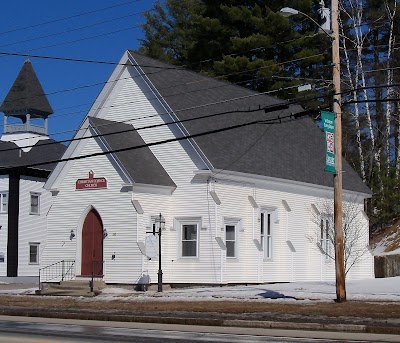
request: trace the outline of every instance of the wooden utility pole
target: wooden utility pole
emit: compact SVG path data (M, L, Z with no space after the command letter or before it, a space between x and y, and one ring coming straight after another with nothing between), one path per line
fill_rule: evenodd
M333 111L335 115L335 159L336 171L334 175L334 215L335 237L335 258L336 280L336 302L346 302L345 274L344 261L344 245L342 221L343 216L342 201L342 127L341 98L340 91L341 93L339 42L339 24L338 17L339 13L338 4L338 0L331 0L332 37L333 38L332 45L333 79L334 89L335 93L333 101Z

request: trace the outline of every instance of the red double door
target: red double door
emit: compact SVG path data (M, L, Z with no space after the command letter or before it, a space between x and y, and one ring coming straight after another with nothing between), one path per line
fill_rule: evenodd
M103 225L100 216L96 210L92 209L87 215L84 222L82 230L82 252L81 275L84 276L91 276L93 271L94 276L103 276Z

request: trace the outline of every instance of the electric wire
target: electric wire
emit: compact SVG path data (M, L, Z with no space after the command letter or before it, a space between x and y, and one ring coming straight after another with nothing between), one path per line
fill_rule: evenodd
M228 99L218 102L210 103L201 105L202 107L220 104L220 103L233 101L253 96L261 95L266 94L270 94L276 92L282 91L282 89L277 89L279 90L275 90L262 93L257 93L249 95L245 97ZM331 97L333 93L328 94L319 96L311 97L305 97L302 99L297 98L290 101L286 103L290 104L299 104L313 100L317 100L321 98ZM172 112L166 112L164 113L158 113L153 115L138 117L140 118L129 119L124 121L118 123L134 122L133 121L146 119L163 115L170 115ZM78 132L85 129L80 128L76 130L71 130L53 133L48 136L53 136L73 132ZM372 88L378 88L387 87L390 85L381 85L377 86L361 87L356 90L362 90ZM199 107L190 107L192 108L187 108L175 110L174 112L179 112L194 109ZM136 101L131 102L127 102L117 105L112 105L108 107L125 106L123 105L135 103ZM340 93L341 95L349 93L355 90L345 90ZM354 103L354 101L342 102L342 106L349 104ZM287 90L293 88L297 88L297 84L296 86L292 86L283 88L283 90ZM365 102L374 102L374 100L363 100L357 101L362 103ZM94 112L100 109L108 108L105 106L103 107L94 108ZM19 141L25 139L18 139L14 140L9 141L14 142ZM69 142L74 140L64 140L59 142ZM397 101L397 99L390 99L390 101ZM172 94L173 97L180 94ZM103 124L106 126L114 124ZM181 94L186 94L190 92L181 93ZM223 86L230 85L229 83L225 85ZM154 99L158 99L156 96ZM386 101L384 98L382 101ZM202 119L199 116L198 119ZM320 88L323 89L324 87Z
M91 36L81 38L64 42L57 43L50 45L43 46L34 48L29 48L31 49L21 52L27 52L40 50L54 47L64 45L75 43L79 42L96 38L105 36L126 31L140 27L138 25L134 25L125 28L119 29L112 31L110 31L103 33ZM32 56L28 52L28 57Z
M127 119L129 120L118 122L121 123L132 122L137 120L141 120L155 117L165 115L169 115L172 113L168 111L164 113L159 113L152 115L147 116L143 116L139 118ZM103 106L92 109L95 111L101 110L107 108L114 108L120 106L124 106L128 104L133 104L138 101L130 101L117 105ZM240 100L237 98L233 98L231 99L226 99L221 102L217 102L205 104L202 105L202 107L216 105L225 102ZM72 130L60 132L53 133L48 136L53 136L66 133L73 132L77 132L84 129L78 129L76 130ZM277 89L279 90L267 91L269 92L251 94L250 96L257 95L262 95L269 94L280 91L283 89ZM178 109L173 112L175 113L194 109L199 107L189 107L191 108ZM181 95L190 93L189 92L185 92L180 94L172 94L171 96ZM21 138L19 139L11 140L11 142L16 142L25 139ZM298 86L292 86L284 88L287 89L296 87ZM155 97L149 100L159 100ZM107 126L113 124L105 124L101 126ZM228 86L231 84L227 83L223 86ZM241 100L247 97L241 97ZM212 89L211 87L206 89ZM165 99L168 96L164 96ZM193 91L196 92L197 90ZM153 94L152 92L149 93Z
M129 66L144 68L150 68L161 69L157 71L145 73L141 73L133 77L140 77L144 75L148 75L158 73L164 70L180 70L184 71L186 70L180 67L157 66L141 65L128 63L124 64L115 63L113 62L97 61L94 63L113 64ZM45 95L50 95L73 91L110 83L117 82L121 79L115 79L117 80L105 81L93 84L83 85L67 89L55 91L48 93L39 94L21 98L15 99L12 101L23 100ZM46 56L30 55L15 53L10 53L0 52L0 54L6 54L30 57L41 58L48 58L52 59L73 61L82 62L94 62L91 60L83 60L55 57ZM265 66L254 69L246 69L242 71L219 75L213 77L216 79L222 79L226 77L245 73L263 69L271 67L269 66ZM321 56L324 54L315 54L317 55L308 56L297 59L287 61L276 64L277 66L295 62L302 60L319 56ZM191 83L176 84L171 86L165 88L172 88L180 85L191 84ZM205 79L197 82L205 82L210 79L206 78Z
M136 3L143 1L144 0L133 0L127 2L121 3L106 7L93 10L69 16L59 18L36 24L29 25L22 27L9 30L0 32L0 35L2 35L14 32L24 30L28 30L26 29L32 30L32 28L46 25L61 21L67 20L83 16L90 14L99 12L126 5Z
M340 93L341 95L346 94L350 92L373 88L381 88L395 86L400 85L400 84L394 84L392 85L382 85L376 86L360 87L356 89L345 90ZM265 92L252 94L247 97L273 93L291 89L299 87L296 85ZM297 103L306 102L312 100L316 100L320 98L324 98L332 95L333 94L328 94L310 98L306 98L306 97L302 100L298 98L294 99L291 103ZM119 106L124 106L128 104L136 103L138 101L131 101L129 102L125 102L121 104L108 106L99 107L92 110L96 111L102 109L109 108L113 108ZM170 114L168 111L167 113L163 113L132 119L127 120L126 122L131 122L135 120L140 120L153 117L160 115ZM80 129L76 130L71 130L53 133L48 136L53 136L72 132L76 132L80 130ZM183 95L194 92L205 90L204 88L202 89L186 92L175 94L171 94L171 96ZM194 108L186 108L184 109L177 110L174 112L186 111ZM201 105L203 106L215 105L222 102L217 103L213 103L207 104ZM239 99L227 99L223 102L234 101ZM232 85L227 83L220 86L222 87ZM15 139L11 141L14 142L24 139ZM352 103L351 101L349 102L344 102L343 105ZM369 101L361 100L357 102L367 102ZM324 89L324 87L321 88L316 90ZM76 112L80 113L83 111L78 111ZM220 87L219 85L214 88ZM395 99L391 100L395 102ZM163 97L168 97L167 95ZM158 99L157 97L153 99ZM69 115L68 113L64 115ZM370 101L373 102L373 100ZM207 88L208 89L212 88Z
M252 113L264 110L274 111L276 109L278 110L282 108L282 106L288 106L287 102L282 102L282 103L264 107L263 109L258 108L251 110L236 110L220 112L215 113L193 118L189 118L165 123L155 124L147 126L137 128L133 127L125 130L115 131L107 133L94 135L83 137L75 137L71 139L68 139L55 142L41 142L40 147L57 144L75 141L87 140L88 139L106 136L130 132L152 129L164 126L175 125L181 123L210 118L218 116L227 114L240 113ZM3 152L7 151L20 150L19 146L15 147L1 150ZM123 122L114 122L105 126L110 126L122 123ZM35 145L29 145L23 147L25 148L31 148L35 146ZM87 130L87 128L84 128L80 130ZM171 114L169 111L166 115L167 114Z
M0 48L2 48L10 46L33 41L42 39L61 35L66 34L73 32L82 30L96 26L102 25L110 22L131 17L145 13L146 11L141 11L143 12L138 12L131 14L126 15L117 17L87 25L76 28L66 30L49 34L42 36L25 39L21 41L10 43L4 45L0 45Z
M0 167L0 170L13 170L17 168L29 168L44 165L63 162L78 160L93 157L107 155L109 154L127 151L154 146L188 139L213 134L244 127L257 124L264 124L269 123L270 125L274 123L282 125L282 120L292 120L297 118L301 116L301 114L290 114L283 117L270 119L256 120L240 124L229 126L222 128L206 131L190 135L168 139L160 141L154 142L123 148L106 151L84 155L66 158L57 159L34 163L18 165L19 166L4 166Z

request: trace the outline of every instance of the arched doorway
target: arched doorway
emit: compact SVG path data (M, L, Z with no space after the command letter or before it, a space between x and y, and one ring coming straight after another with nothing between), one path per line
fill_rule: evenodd
M81 272L81 276L88 276L92 275L99 276L103 276L103 226L101 218L96 210L92 209L87 215L84 221L82 232L82 249Z

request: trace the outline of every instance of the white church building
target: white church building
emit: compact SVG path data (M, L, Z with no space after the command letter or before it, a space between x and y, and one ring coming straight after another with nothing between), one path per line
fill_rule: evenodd
M327 243L324 228L312 218L331 216L319 205L333 198L333 175L325 171L325 149L323 133L309 116L289 120L289 114L303 111L300 106L292 105L285 110L281 100L140 55L133 51L126 51L83 122L63 156L63 161L57 165L44 186L52 195L52 205L47 215L46 245L41 258L42 267L63 261L70 261L76 278L94 275L107 283L136 284L148 279L156 284L159 270L158 235L152 235L154 226L157 233L161 213L161 258L163 282L169 284L212 284L285 282L309 280L332 280L335 276L335 265L309 237L316 233L321 244ZM371 192L347 162L343 160L343 176L344 200L355 202L358 209L357 220L363 229L358 245L362 248L368 246L368 220L363 211L364 200L371 196ZM350 270L347 278L373 278L373 257L367 252Z
M4 113L3 133L0 140L0 280L10 282L20 282L25 279L37 281L42 254L46 245L46 236L47 214L52 202L51 192L45 190L43 186L56 163L46 162L58 160L64 152L66 147L50 138L48 134L48 118L53 112L41 85L30 61L26 60L10 89L0 106L0 112Z

